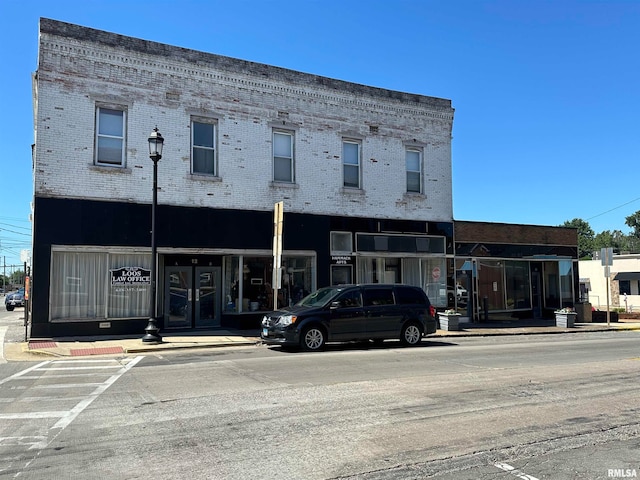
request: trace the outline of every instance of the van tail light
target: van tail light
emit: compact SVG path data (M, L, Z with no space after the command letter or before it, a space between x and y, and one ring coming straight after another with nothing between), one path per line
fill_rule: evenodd
M430 315L433 317L437 316L436 315L436 310L434 306L432 304L429 308L430 312Z

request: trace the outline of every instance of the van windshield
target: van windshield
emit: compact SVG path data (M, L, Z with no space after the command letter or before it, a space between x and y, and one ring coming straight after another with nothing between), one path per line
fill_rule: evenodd
M344 288L334 287L326 287L318 290L312 293L305 297L296 304L298 306L315 307L324 306L330 301L337 295L344 290Z

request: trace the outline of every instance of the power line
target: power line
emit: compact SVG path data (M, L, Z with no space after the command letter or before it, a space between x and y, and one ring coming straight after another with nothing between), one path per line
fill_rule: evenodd
M27 227L19 226L20 225L15 225L3 222L0 222L0 225L8 226L14 228L31 231L31 226Z
M14 234L27 236L31 236L30 232L29 234L20 232L18 232L11 230L3 228L0 228L0 233L1 231L13 233Z
M640 200L640 197L625 203L606 211L586 219L587 221L598 217L606 214L623 207L639 200Z

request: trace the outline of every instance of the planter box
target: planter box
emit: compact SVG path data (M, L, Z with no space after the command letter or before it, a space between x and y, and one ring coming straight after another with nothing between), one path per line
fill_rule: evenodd
M578 321L584 323L592 323L592 307L591 303L585 302L583 303L576 303L575 308L576 312L578 316Z
M607 323L607 311L592 311L592 322L597 323ZM619 316L618 312L610 312L610 322L619 322Z
M440 327L440 329L447 331L455 331L459 330L459 323L461 316L460 314L449 314L439 313L438 316Z
M572 328L575 326L575 322L577 315L575 312L564 313L556 312L555 311L556 326L564 328Z

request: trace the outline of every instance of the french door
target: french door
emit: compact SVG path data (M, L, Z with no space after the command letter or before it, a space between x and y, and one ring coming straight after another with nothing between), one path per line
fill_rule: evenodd
M221 296L221 267L192 267L188 266L174 267L165 267L164 284L164 328L170 329L175 328L203 328L220 326Z

